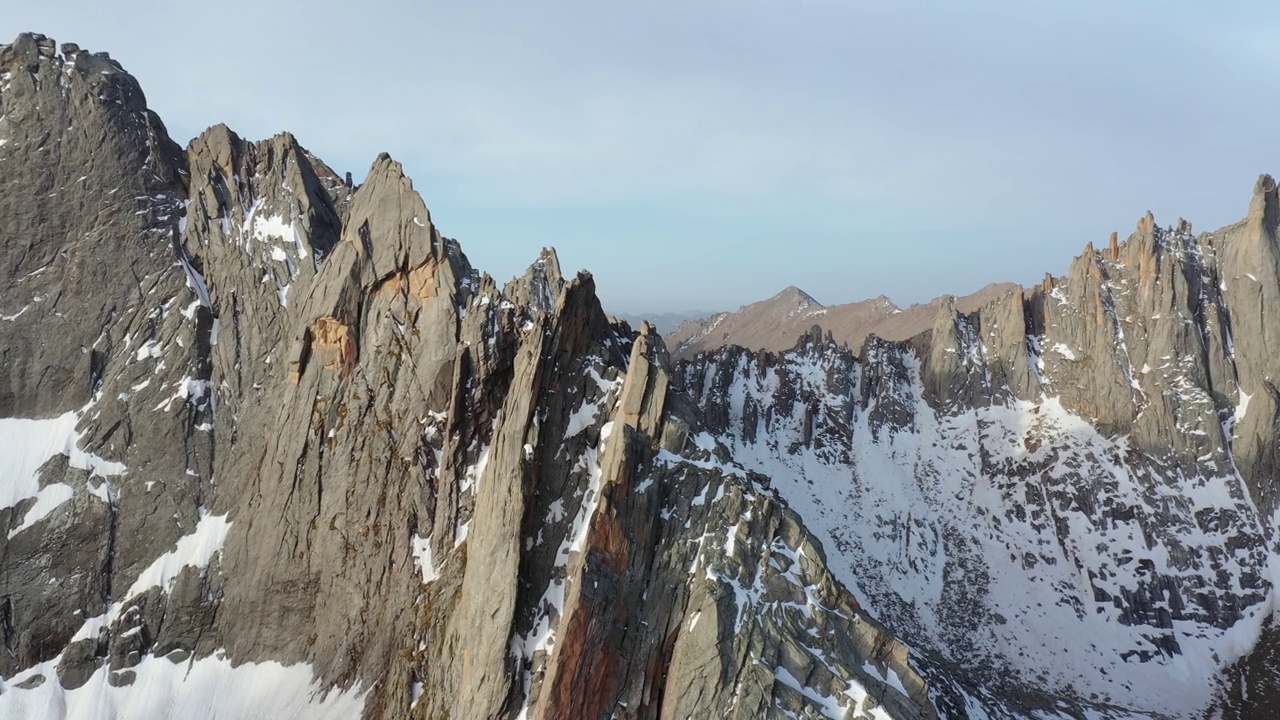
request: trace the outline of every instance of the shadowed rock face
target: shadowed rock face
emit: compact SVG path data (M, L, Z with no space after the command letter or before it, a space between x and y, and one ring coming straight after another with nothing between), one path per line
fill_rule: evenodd
M250 143L223 126L211 127L182 150L169 140L132 78L107 57L26 34L0 52L0 474L0 678L0 716L32 716L53 706L80 717L108 699L121 715L186 717L213 709L228 717L496 718L850 716L936 717L927 686L898 642L828 570L824 548L761 475L749 474L705 431L700 409L670 381L671 364L659 336L607 320L588 274L565 280L551 250L504 289L471 268L457 243L442 236L398 162L381 155L358 186L345 181L287 134Z

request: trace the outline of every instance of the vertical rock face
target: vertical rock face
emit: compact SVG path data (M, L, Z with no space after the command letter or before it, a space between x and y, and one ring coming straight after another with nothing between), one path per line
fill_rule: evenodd
M0 360L0 416L11 418L0 431L5 487L0 504L4 572L0 576L0 617L4 630L0 675L60 657L68 685L78 684L109 657L128 657L130 639L110 647L92 640L71 641L87 617L102 616L161 553L199 526L211 471L212 445L196 428L207 414L207 357L201 352L199 320L186 313L190 293L175 265L174 240L185 194L185 161L133 80L108 56L66 47L60 55L50 39L26 34L0 50ZM165 645L172 636L196 633L201 620L191 615L151 627L149 640ZM195 597L199 582L178 583L178 596ZM140 501L127 510L118 501L121 494L137 493Z
M825 545L842 549L833 572L924 657L943 712L982 703L991 713L1116 712L1190 716L1232 698L1239 717L1250 717L1249 693L1274 693L1277 683L1248 652L1273 653L1274 632L1259 633L1274 604L1276 567L1277 420L1271 307L1279 290L1276 183L1261 177L1246 221L1195 237L1186 221L1162 229L1148 213L1125 243L1114 240L1105 254L1088 247L1065 275L962 314L944 297L930 330L901 343L870 338L857 353L807 337L790 352L772 353L725 348L680 364L675 375L703 409L714 436L748 469L768 474ZM1236 659L1222 687L1235 689L1221 695L1214 678Z
M4 165L4 192L0 196L5 241L0 248L0 280L4 289L0 335L5 370L0 375L0 416L25 415L35 409L61 411L78 409L93 397L112 333L123 328L126 310L165 278L150 277L148 270L169 265L171 255L163 242L178 214L173 205L183 193L183 165L179 148L169 140L159 119L148 110L139 85L106 55L78 51L59 56L51 39L25 35L0 51L0 160ZM80 333L81 326L93 326L93 335ZM101 262L108 254L120 264Z
M504 289L471 268L457 243L442 236L398 162L381 155L360 185L342 179L287 134L252 143L217 125L180 150L148 109L135 81L107 57L25 34L0 50L0 355L0 626L0 716L97 717L104 707L121 717L247 716L405 718L936 717L928 689L899 641L874 620L829 570L823 547L764 477L744 471L704 428L701 411L671 380L671 365L659 336L608 321L586 273L566 281L551 250Z

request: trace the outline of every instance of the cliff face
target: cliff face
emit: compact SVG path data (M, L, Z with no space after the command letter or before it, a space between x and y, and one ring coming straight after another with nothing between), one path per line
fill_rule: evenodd
M831 568L883 621L938 668L929 677L982 688L999 712L1061 711L1063 703L1095 712L1189 717L1215 709L1229 716L1260 717L1257 697L1274 696L1276 683L1263 658L1274 652L1274 630L1259 631L1273 611L1277 562L1277 320L1277 190L1270 177L1260 178L1244 222L1196 237L1185 222L1162 229L1149 214L1127 240L1079 256L1065 277L1047 277L1041 287L1011 292L968 314L941 302L931 329L900 343L871 338L855 353L813 334L788 353L753 352L730 346L680 364L675 377L703 408L710 431L746 468L768 474L825 545L841 549Z
M442 236L397 162L379 156L361 185L351 186L286 134L255 144L214 126L181 150L170 140L133 79L107 57L27 34L0 50L0 497L0 715L8 717L236 717L495 718L847 716L933 718L937 713L904 645L873 619L830 570L823 545L763 477L746 472L704 428L701 411L672 380L662 339L607 320L588 274L565 280L551 251L505 288L471 268L457 243Z

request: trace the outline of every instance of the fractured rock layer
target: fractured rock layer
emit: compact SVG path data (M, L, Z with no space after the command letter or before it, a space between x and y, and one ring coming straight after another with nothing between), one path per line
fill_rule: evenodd
M346 182L287 134L250 143L223 126L211 127L182 150L170 141L132 78L106 56L27 34L0 50L0 254L1 429L21 433L22 450L1 441L0 574L0 715L23 715L58 706L75 718L108 706L144 714L264 712L282 717L489 718L852 716L936 717L927 688L906 650L828 571L823 549L791 509L712 440L693 401L670 383L671 365L659 336L609 321L587 273L565 280L550 250L506 288L472 269L457 243L441 235L398 162L380 155L360 185ZM263 677L277 678L279 693L261 693ZM213 685L224 698L199 695Z

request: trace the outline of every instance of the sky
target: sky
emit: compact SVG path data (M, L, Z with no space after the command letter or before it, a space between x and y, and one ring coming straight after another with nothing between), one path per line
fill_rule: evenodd
M254 141L287 130L335 169L361 178L382 150L402 162L443 234L460 240L473 265L503 281L521 273L543 246L555 246L566 272L589 269L607 310L627 313L734 309L795 284L828 305L887 295L903 306L945 293L964 294L998 280L1034 284L1047 272L1062 274L1087 243L1104 244L1113 230L1126 237L1149 209L1163 226L1185 216L1198 231L1214 229L1243 217L1258 173L1280 170L1280 8L1272 4L1165 1L869 2L813 0L705 0L496 2L223 0L213 5L152 0L65 0L55 3L17 3L0 15L0 42L30 30L95 51L106 50L139 79L151 105L180 144L219 121Z

